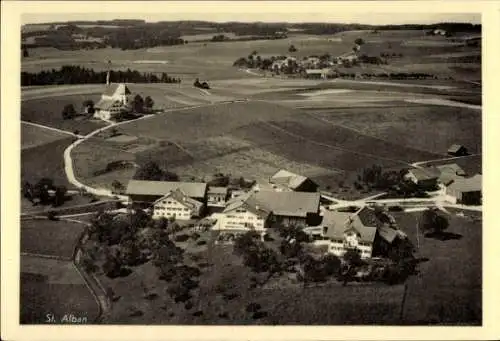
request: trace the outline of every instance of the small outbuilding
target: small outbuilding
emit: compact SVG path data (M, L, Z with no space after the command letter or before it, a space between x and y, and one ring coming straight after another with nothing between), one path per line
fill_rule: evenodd
M454 156L464 156L468 155L468 152L466 147L462 145L458 144L453 144L448 150L448 154Z

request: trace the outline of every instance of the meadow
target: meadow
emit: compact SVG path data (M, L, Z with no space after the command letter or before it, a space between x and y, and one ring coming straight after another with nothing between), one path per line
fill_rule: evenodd
M416 222L421 218L421 212L416 213L394 213L397 222L408 235L417 248L417 257L428 261L423 261L419 266L420 274L410 278L404 314L404 323L413 325L425 323L438 324L465 324L480 325L482 313L481 303L482 299L482 220L459 217L453 214L448 216L449 226L445 233L449 240L440 240L424 237L421 230L417 240Z
M21 149L23 150L39 146L44 144L53 142L58 140L63 139L68 137L68 135L63 133L31 125L25 123L21 123Z
M87 317L87 323L93 323L99 314L99 308L96 301L79 273L71 261L62 261L44 258L28 256L21 256L20 295L20 324L47 324L47 314L53 314L58 323L65 314L72 314L78 317Z
M30 254L51 256L55 256L60 259L71 260L75 249L85 229L85 225L83 224L65 221L53 221L38 219L34 220L21 220L21 252Z

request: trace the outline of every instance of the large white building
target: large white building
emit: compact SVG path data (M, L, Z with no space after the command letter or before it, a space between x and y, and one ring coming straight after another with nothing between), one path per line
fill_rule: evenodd
M203 203L191 198L180 189L175 189L153 203L153 219L168 218L174 218L178 220L189 220L192 218L201 216L203 207Z
M95 106L95 112L94 117L100 119L109 120L115 118L119 114L124 111L130 111L131 93L128 87L125 84L121 83L119 84L107 84L106 89L102 95L100 100Z

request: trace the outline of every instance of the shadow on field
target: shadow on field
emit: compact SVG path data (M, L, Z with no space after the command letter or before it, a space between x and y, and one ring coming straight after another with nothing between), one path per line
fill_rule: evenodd
M435 239L441 241L456 240L460 240L463 236L460 234L455 233L451 232L433 232L425 234L425 237L428 238Z

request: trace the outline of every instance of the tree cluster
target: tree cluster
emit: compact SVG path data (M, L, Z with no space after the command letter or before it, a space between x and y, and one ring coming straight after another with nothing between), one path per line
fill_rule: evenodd
M56 186L52 179L46 178L41 178L37 183L33 184L27 181L23 183L22 187L22 191L23 197L29 200L34 204L49 205L56 207L62 205L66 201L67 197L67 190L65 186Z
M429 209L424 211L422 215L421 223L421 227L424 232L428 234L437 234L441 233L448 228L449 224L448 220L442 214L438 214L437 210L433 209Z
M72 65L66 65L57 70L53 69L49 71L43 70L37 73L21 72L21 86L38 85L80 84L102 84L106 83L107 71L96 71L78 66ZM171 77L164 73L159 76L152 73L140 73L139 71L127 69L126 71L110 71L110 82L117 82L146 83L180 83L180 79Z
M133 179L137 180L158 181L179 181L178 175L170 171L161 169L158 164L152 161L149 161L140 167L136 172Z

